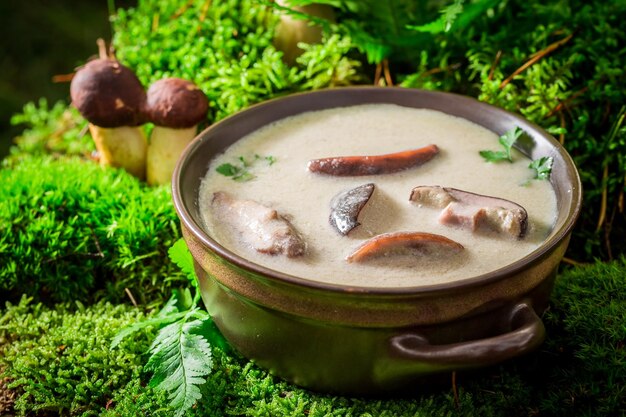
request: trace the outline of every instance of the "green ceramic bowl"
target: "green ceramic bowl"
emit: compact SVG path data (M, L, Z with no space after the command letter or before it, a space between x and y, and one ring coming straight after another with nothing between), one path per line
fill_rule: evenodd
M446 93L399 88L349 87L292 95L255 105L215 124L199 134L183 153L174 172L172 186L174 203L181 221L183 234L194 258L203 300L214 321L234 348L277 375L302 386L321 391L349 394L375 394L433 382L441 373L487 366L532 351L543 342L545 330L539 316L547 305L557 268L563 256L581 207L581 183L573 162L561 145L544 131L519 116L467 97ZM304 112L367 103L391 103L409 107L433 109L467 119L500 134L516 126L520 127L532 138L519 149L532 159L549 154L554 159L551 181L557 196L558 215L552 231L544 243L529 255L501 269L456 282L416 287L380 288L350 287L310 281L268 269L236 255L216 242L203 226L198 203L199 186L212 158L243 136L273 121Z

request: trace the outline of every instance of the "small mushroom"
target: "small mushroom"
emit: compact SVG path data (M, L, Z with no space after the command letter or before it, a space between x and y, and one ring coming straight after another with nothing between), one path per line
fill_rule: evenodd
M388 256L392 254L409 254L417 256L427 256L430 254L440 254L443 252L459 253L465 249L461 244L443 236L435 234L419 232L393 232L379 235L367 240L345 259L349 262L362 262L374 258L382 256Z
M180 155L189 142L196 136L197 126L200 122L206 119L208 108L208 100L200 88L190 81L177 78L166 78L153 83L148 89L145 111L149 120L156 125L151 133L147 156L147 182L152 185L164 184L169 183L176 163Z
M429 207L443 209L439 218L440 223L448 225L457 225L475 231L479 229L485 229L519 238L523 237L527 230L528 216L526 211L521 205L505 199L478 194L451 188L436 186L420 186L413 189L410 197L410 201Z
M429 161L439 152L439 148L433 144L421 148L383 155L367 156L349 156L322 158L309 161L308 168L311 172L336 176L358 176L388 174L419 166Z
M100 58L91 61L77 70L71 82L70 91L72 101L78 110L89 122L89 129L98 150L100 165L120 167L125 169L133 175L141 179L145 178L145 166L147 143L143 130L137 127L145 122L142 111L146 98L146 93L140 81L132 71L114 59Z
M368 183L355 188L340 192L331 201L331 213L329 219L330 224L342 235L346 235L355 228L360 225L358 218L361 211L370 199L375 187L374 183Z
M290 65L294 64L297 57L301 55L304 51L297 45L300 43L313 44L321 42L322 38L322 29L319 24L315 24L305 19L298 19L286 13L283 13L275 30L274 41L274 45L276 49L283 52L283 58L286 63ZM291 9L297 12L320 18L334 23L335 18L333 8L327 4L313 4L292 7ZM282 7L288 7L288 0L276 0L276 4Z

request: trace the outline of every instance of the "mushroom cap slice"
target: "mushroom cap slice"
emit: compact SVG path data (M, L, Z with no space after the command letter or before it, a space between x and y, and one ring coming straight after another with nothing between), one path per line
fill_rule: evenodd
M306 248L306 244L293 225L284 217L275 210L258 202L251 200L238 199L225 192L219 191L214 193L210 208L219 220L227 224L238 236L243 243L261 253L272 255L284 255L290 258L304 255Z
M521 205L506 199L478 194L453 188L437 186L420 186L413 189L410 196L410 201L429 207L443 209L439 218L440 223L450 225L457 225L474 230L484 228L501 233L505 233L521 239L526 233L528 226L528 216L526 211Z
M331 212L329 218L330 224L342 235L346 235L355 228L360 225L358 217L362 209L366 205L374 191L375 187L374 183L368 183L349 190L343 191L333 197L331 201Z
M188 128L196 125L206 118L209 106L208 99L201 89L191 81L178 78L166 78L157 81L150 86L147 92L146 111L149 119L158 126L168 127L176 129Z
M82 115L91 123L99 127L112 128L123 126L137 126L145 122L145 117L142 110L146 100L146 93L141 83L132 70L113 59L106 59L102 58L93 60L77 70L70 86L70 92L73 103Z
M382 256L388 256L392 254L400 254L409 250L412 254L428 256L428 254L434 252L439 253L444 252L461 252L465 248L459 243L441 235L419 232L393 232L379 235L367 240L345 259L349 262L362 262L374 258Z

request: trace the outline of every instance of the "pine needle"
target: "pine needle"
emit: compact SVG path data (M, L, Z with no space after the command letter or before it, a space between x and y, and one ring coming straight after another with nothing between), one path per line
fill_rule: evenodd
M509 77L502 81L499 87L501 89L503 88L513 80L515 76L520 74L537 62L552 52L568 42L572 38L574 34L572 33L565 38L553 43L547 47L540 51L532 55L530 59L515 71Z

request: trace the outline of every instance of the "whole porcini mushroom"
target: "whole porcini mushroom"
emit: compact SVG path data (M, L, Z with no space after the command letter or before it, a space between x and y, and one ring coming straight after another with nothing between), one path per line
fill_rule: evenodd
M286 63L291 65L295 62L296 58L304 52L298 45L298 43L314 44L322 41L322 27L307 20L295 18L287 13L283 13L280 17L280 21L276 28L274 38L274 45L278 50L283 52L283 58ZM292 10L325 20L332 22L335 20L334 11L331 6L323 4L310 4L308 5L291 7ZM276 0L276 4L282 7L289 7L289 0Z
M138 126L146 122L142 112L146 99L146 91L133 71L112 58L100 58L91 61L77 70L71 82L70 91L72 101L78 110L89 122L89 128L98 152L101 165L119 167L123 168L133 175L141 179L145 179L145 170L147 142L144 132Z
M206 118L209 106L207 97L193 82L178 78L165 78L154 83L148 88L145 112L148 118L155 126L151 134L147 155L147 182L152 185L164 184L169 183L176 163L183 150L196 135L197 125Z

